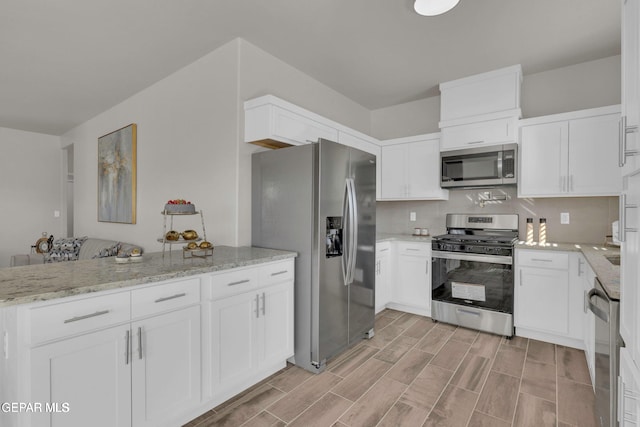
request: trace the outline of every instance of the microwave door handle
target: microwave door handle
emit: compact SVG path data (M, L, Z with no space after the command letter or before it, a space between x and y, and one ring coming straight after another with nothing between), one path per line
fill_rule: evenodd
M497 174L499 179L502 179L503 177L503 152L501 149L497 154Z

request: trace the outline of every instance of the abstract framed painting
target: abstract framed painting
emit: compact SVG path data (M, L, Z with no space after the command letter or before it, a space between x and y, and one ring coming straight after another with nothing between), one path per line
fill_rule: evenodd
M136 224L136 154L137 124L131 124L98 138L98 221L119 223Z

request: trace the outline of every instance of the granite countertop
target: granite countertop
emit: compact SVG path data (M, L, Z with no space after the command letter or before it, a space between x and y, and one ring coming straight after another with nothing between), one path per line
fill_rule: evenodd
M214 250L212 257L183 259L181 249L174 250L170 258L167 252L163 260L163 252L145 253L141 262L116 263L114 257L28 266L0 268L0 307L48 300L81 294L127 287L247 266L296 257L296 252L250 247L239 247L217 246Z
M614 265L605 258L605 256L620 256L620 251L618 247L609 246L605 246L601 244L584 244L556 243L549 243L544 246L535 244L531 245L524 242L518 242L515 247L518 249L525 249L581 252L600 281L603 287L610 298L616 300L620 300L620 265Z
M377 233L376 238L377 242L390 241L402 241L417 242L430 243L432 240L432 236L428 235L429 236L420 236L409 234L399 234L381 233Z

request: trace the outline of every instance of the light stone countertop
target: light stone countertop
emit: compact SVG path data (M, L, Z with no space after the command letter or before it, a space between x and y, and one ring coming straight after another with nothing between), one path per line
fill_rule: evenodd
M405 241L412 242L431 243L432 239L432 236L418 236L410 234L401 234L381 233L377 233L376 238L377 242L390 241Z
M620 300L620 266L614 265L604 257L620 255L620 251L618 247L606 246L599 244L584 244L556 243L549 243L544 246L535 245L529 245L524 242L518 242L515 247L518 249L525 249L572 252L581 252L585 257L590 266L602 284L606 292L611 299Z
M0 268L0 307L42 301L95 292L157 282L213 272L297 257L295 252L249 247L216 246L212 257L183 259L182 248L174 249L170 258L167 252L163 260L162 252L145 253L141 262L116 263L114 257L15 267Z

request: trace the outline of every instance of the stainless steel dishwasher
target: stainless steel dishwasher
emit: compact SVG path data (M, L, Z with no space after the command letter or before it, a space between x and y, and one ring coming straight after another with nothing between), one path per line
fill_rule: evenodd
M618 425L617 418L617 385L620 341L619 332L619 301L610 299L599 280L595 277L594 286L587 295L587 301L589 309L595 316L595 383L596 417L601 427L614 427Z

